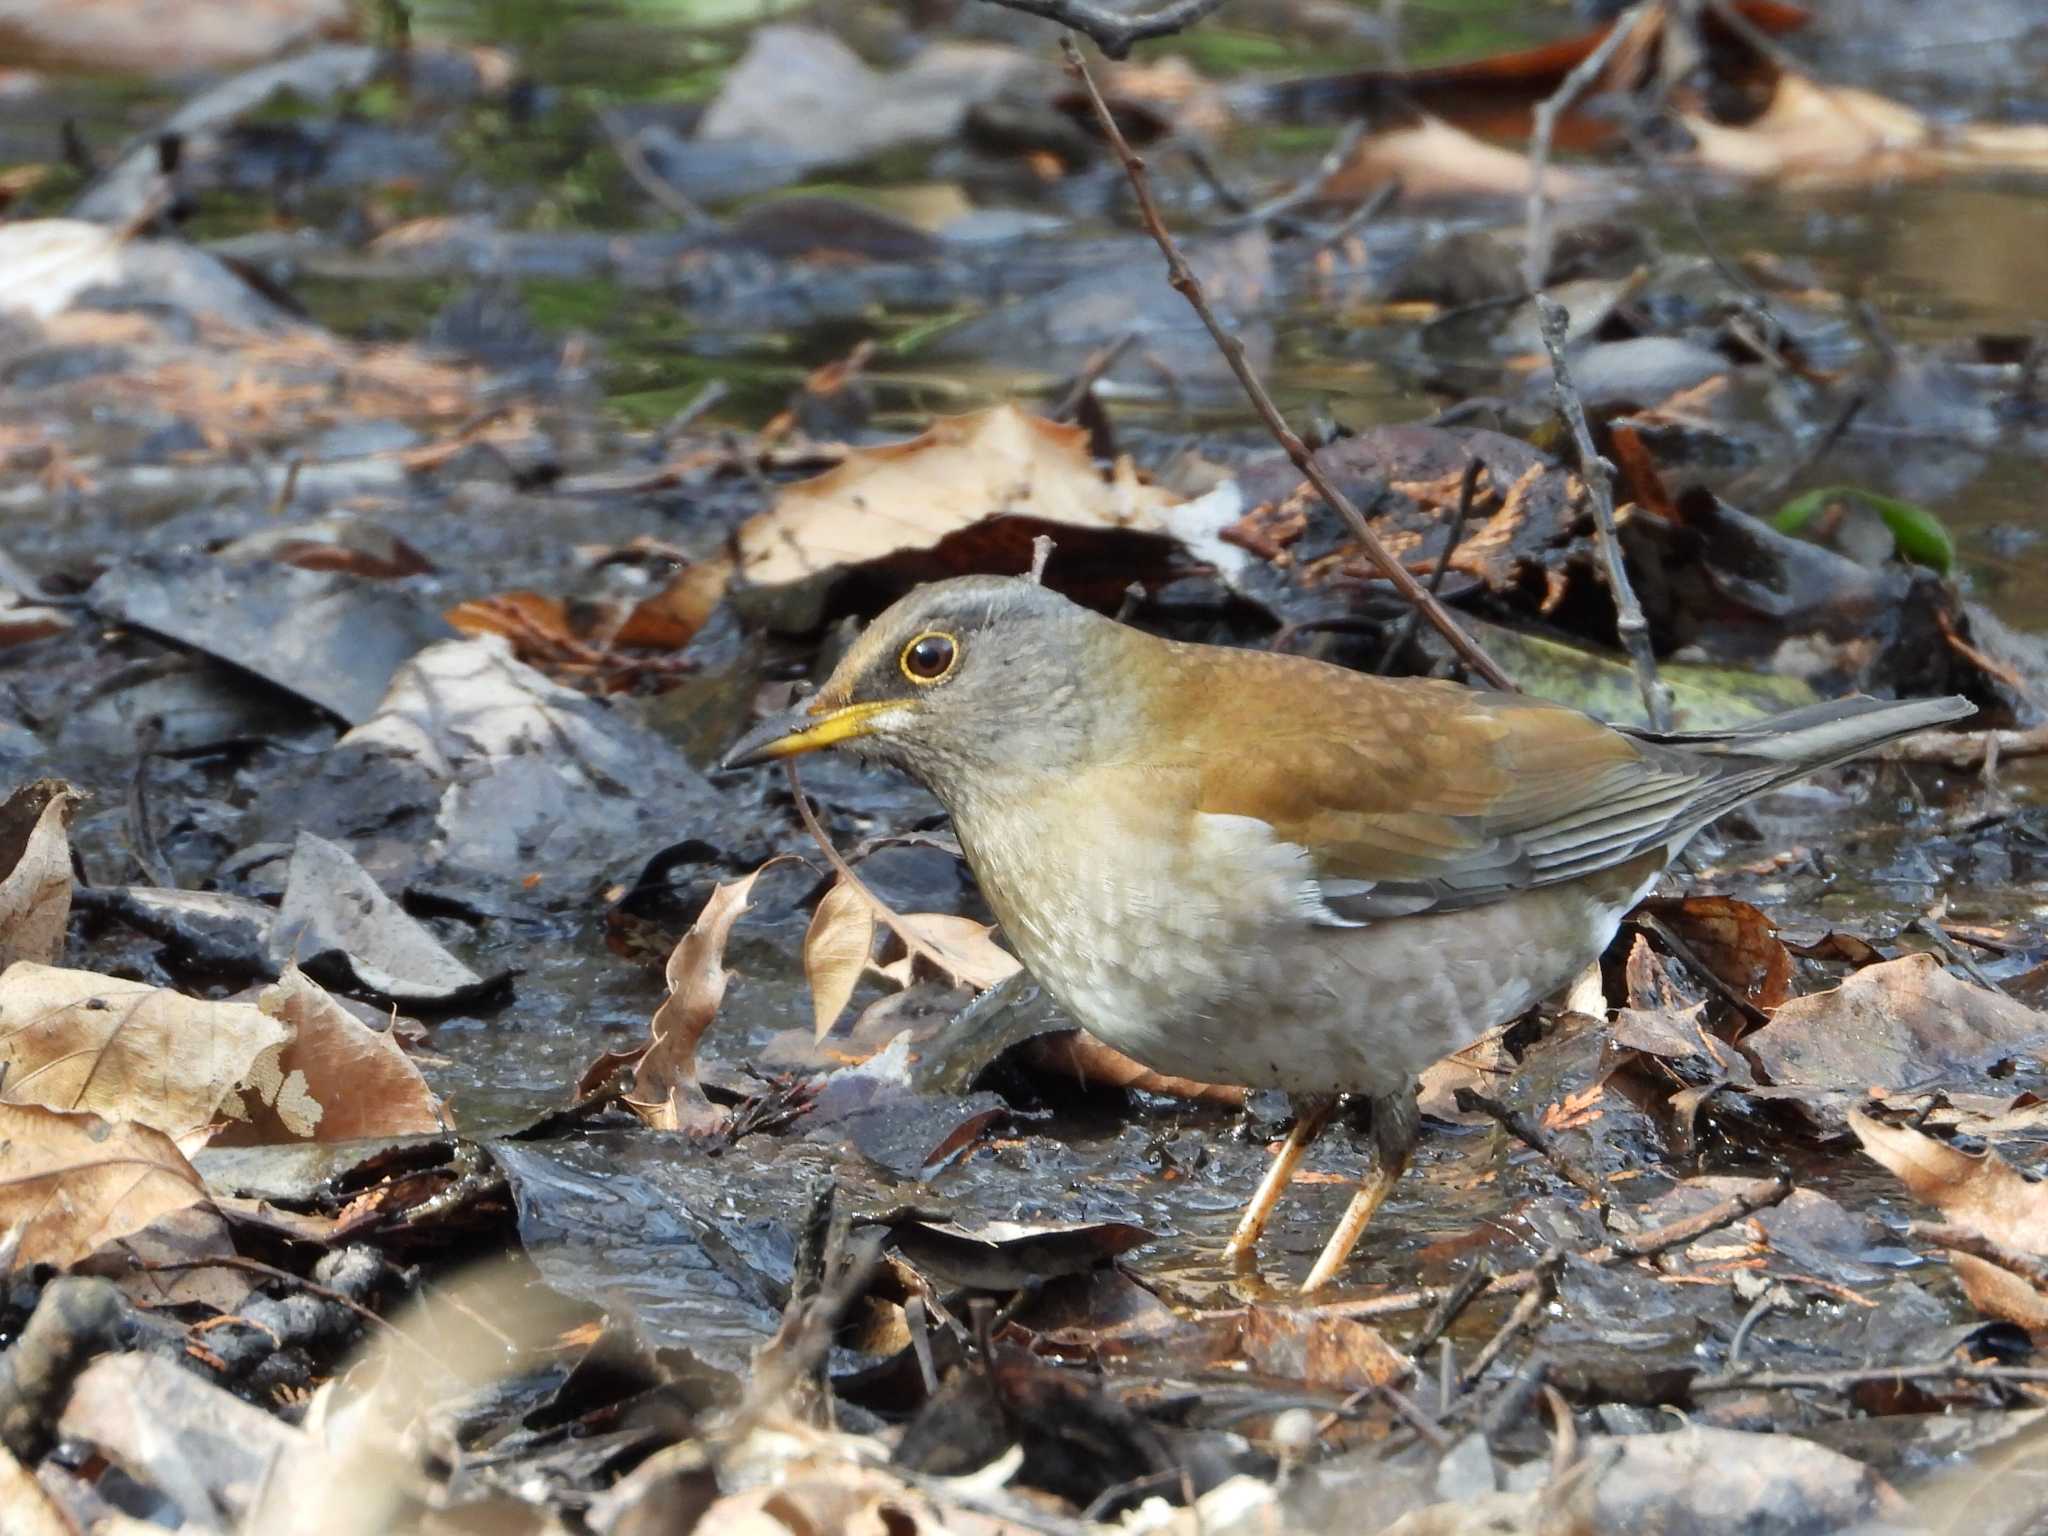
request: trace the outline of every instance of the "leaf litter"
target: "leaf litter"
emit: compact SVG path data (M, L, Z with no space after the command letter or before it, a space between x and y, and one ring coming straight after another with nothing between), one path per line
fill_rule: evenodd
M1614 477L1619 539L1686 724L1719 726L1850 690L1968 693L1988 714L1921 766L1859 765L1735 817L1632 919L1568 1013L1523 1019L1427 1075L1425 1151L1332 1301L1286 1294L1360 1165L1340 1136L1313 1153L1269 1239L1270 1282L1219 1263L1232 1214L1287 1126L1273 1096L1161 1077L1074 1032L1011 958L917 789L827 762L805 792L704 771L765 698L830 667L853 621L935 574L1024 570L1049 532L1054 585L1149 629L1413 672L1447 666L1295 464L1240 428L1226 367L1116 214L1123 184L1028 17L970 44L911 29L884 65L818 27L756 27L704 108L630 104L601 125L637 206L535 215L470 163L509 118L558 132L549 83L476 46L317 46L221 79L85 172L37 167L0 242L0 497L9 506L0 878L0 1254L0 1474L73 1529L118 1529L107 1495L162 1522L256 1529L1014 1529L1943 1528L2038 1408L2048 1312L2032 1170L2042 1126L2038 783L2024 757L2043 704L2026 526L1981 531L1967 490L2039 459L2038 346L1901 320L1825 247L1739 248L1701 172L1803 187L1853 223L1865 184L1946 189L2039 163L2035 129L1788 59L1726 17L1648 7L1541 144L1535 115L1604 35L1446 69L1222 84L1182 58L1105 73L1119 117L1176 179L1176 142L1400 99L1257 207L1231 182L1272 173L1281 140L1167 188L1198 273L1290 404L1331 393L1315 461L1526 687L1620 720L1639 717L1592 518L1597 468L1558 429L1530 269L1573 310L1565 349ZM582 315L660 312L665 350L737 387L615 410L646 355L611 354L547 282L616 284ZM803 364L749 379L747 329L796 338ZM887 208L830 187L733 206L848 165ZM1480 188L1517 204L1460 203L1448 238L1408 210ZM1798 41L1799 12L1741 4L1749 30ZM270 209L224 239L212 217L239 196ZM812 852L811 819L850 863L805 879ZM856 113L788 111L797 84ZM1583 192L1635 199L1605 225Z

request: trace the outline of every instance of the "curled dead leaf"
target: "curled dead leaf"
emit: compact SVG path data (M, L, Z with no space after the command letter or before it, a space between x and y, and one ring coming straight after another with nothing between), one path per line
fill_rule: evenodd
M671 952L665 971L670 994L650 1020L651 1044L638 1063L626 1102L652 1129L704 1132L715 1129L724 1119L705 1097L696 1077L697 1046L722 1002L730 976L722 960L733 925L747 909L754 883L777 861L772 860L742 879L717 886L693 925Z
M2048 1184L2031 1182L1994 1152L1974 1157L1917 1130L1886 1125L1862 1113L1851 1113L1848 1123L1867 1153L1894 1174L1915 1197L1940 1209L1949 1220L2013 1249L2036 1255L2048 1255Z
M806 976L812 996L815 1039L823 1040L844 1011L871 956L877 918L871 901L855 886L842 879L818 902L804 940L803 954Z
M980 992L1019 972L1021 963L993 940L993 927L959 915L940 913L891 914L890 924L899 934L928 950L928 958L955 981ZM883 968L883 972L907 986L912 956Z
M68 828L82 797L69 784L57 779L40 779L17 789L0 808L0 953L0 970L20 959L48 965L61 958L71 905L72 870Z

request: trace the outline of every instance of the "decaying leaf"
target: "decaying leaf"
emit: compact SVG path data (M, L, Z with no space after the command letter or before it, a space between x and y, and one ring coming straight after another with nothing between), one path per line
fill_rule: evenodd
M1996 993L1955 978L1932 955L1918 954L1865 967L1834 990L1793 999L1778 1009L1771 1023L1745 1038L1744 1047L1776 1085L1862 1097L1869 1089L1967 1087L2000 1061L2017 1056L2038 1056L2048 1045L2048 1016Z
M137 982L20 961L0 976L0 1064L6 1071L0 1101L99 1114L116 1121L133 1121L175 1137L197 1132L221 1117L240 1118L249 1112L242 1090L276 1080L277 1056L290 1037L289 1027L251 1004L200 1000Z
M705 1097L696 1077L697 1044L721 1005L730 976L722 960L733 925L746 910L754 883L770 865L764 865L743 879L718 886L691 928L672 950L665 971L669 994L650 1022L651 1045L638 1062L627 1102L651 1128L702 1133L715 1128L723 1118Z
M71 905L72 869L68 829L81 797L71 786L57 779L41 779L17 789L0 808L0 942L0 970L20 960L52 965L61 958Z
M434 1133L444 1128L438 1102L416 1066L388 1030L371 1029L294 966L287 967L277 983L260 994L258 1008L289 1026L291 1038L274 1061L260 1064L274 1076L275 1086L254 1096L246 1119L229 1124L212 1145L253 1145L305 1139L323 1142Z
M82 1260L107 1243L137 1231L159 1219L207 1200L204 1183L168 1136L145 1125L111 1122L95 1114L62 1112L35 1105L0 1102L0 1229L19 1234L13 1262L18 1267L42 1262L63 1268Z
M992 927L959 915L940 913L891 914L888 920L899 936L929 952L921 955L913 952L882 968L881 973L902 985L910 984L915 959L922 958L936 965L955 981L978 992L985 990L1021 970L1021 963L994 941Z
M1652 899L1643 906L1682 941L1690 954L1738 997L1767 1012L1782 1007L1791 996L1792 959L1769 917L1755 905L1729 896L1690 895L1685 897Z
M843 1012L871 955L877 919L873 905L857 887L842 879L820 900L806 934L803 949L805 971L812 997L815 1039L823 1040Z
M1859 1113L1851 1113L1848 1123L1867 1152L1896 1176L1915 1197L1938 1208L1950 1220L2020 1252L2048 1256L2048 1185L2028 1180L1994 1152L1975 1157L1914 1129L1887 1125Z
M1245 1102L1245 1091L1242 1087L1214 1084L1158 1073L1082 1030L1046 1033L1027 1041L1021 1049L1042 1071L1077 1081L1240 1109Z
M737 533L739 577L753 587L782 587L840 568L875 561L903 551L930 549L946 536L1002 513L1085 529L1156 529L1158 512L1179 499L1161 488L1141 483L1127 459L1105 476L1089 457L1087 429L1050 422L1007 404L982 412L938 420L927 432L904 443L856 450L836 469L783 490L772 509L746 522Z

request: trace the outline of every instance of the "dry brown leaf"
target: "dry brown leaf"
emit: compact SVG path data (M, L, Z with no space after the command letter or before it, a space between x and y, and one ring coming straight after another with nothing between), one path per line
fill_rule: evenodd
M1863 968L1833 990L1792 999L1777 1010L1770 1024L1744 1038L1744 1047L1775 1083L1830 1090L1918 1088L1945 1081L1953 1087L2008 1055L2039 1055L2048 1044L2048 1016L2005 996L1955 978L1931 955L1917 954Z
M371 1029L293 965L257 999L260 1010L288 1026L292 1037L276 1058L262 1058L257 1066L258 1090L246 1119L232 1123L212 1142L216 1145L254 1145L305 1140L328 1142L360 1138L436 1133L444 1128L438 1102L414 1063L389 1032Z
M1788 70L1779 75L1770 103L1762 114L1739 126L1722 125L1699 113L1683 113L1680 117L1695 142L1692 158L1713 170L1749 176L1797 179L1878 178L1969 168L2048 168L2048 125L1936 124L1909 106L1866 91L1827 85Z
M993 928L962 916L940 913L895 914L891 925L930 950L947 974L961 984L982 992L1021 970L1021 963L993 940Z
M359 30L359 18L348 0L99 0L65 0L61 5L32 0L0 0L0 56L10 66L52 71L178 76L255 66L316 39L348 38Z
M0 1066L6 1070L0 1101L98 1113L114 1120L134 1121L174 1136L189 1135L221 1117L242 1118L249 1112L242 1088L255 1088L257 1097L273 1097L282 1080L275 1066L291 1030L252 1004L198 1000L141 983L20 961L0 976Z
M1317 197L1331 201L1359 201L1371 196L1391 180L1400 184L1404 201L1471 196L1524 196L1532 183L1533 164L1525 154L1483 140L1438 117L1426 116L1365 136L1347 161L1317 188ZM1594 177L1550 164L1544 168L1544 191L1552 199L1567 200L1587 196L1599 187Z
M65 1268L89 1256L103 1245L207 1199L203 1181L167 1135L144 1125L110 1122L94 1114L61 1112L40 1106L0 1103L0 1229L19 1233L15 1267L43 1263Z
M1674 932L1701 963L1739 996L1767 1012L1778 1008L1791 997L1792 962L1769 917L1753 904L1732 897L1709 895L1652 899L1643 905Z
M0 910L0 971L20 959L46 965L61 959L71 905L72 869L68 830L81 796L69 785L58 779L41 779L17 789L0 808Z
M723 1116L707 1101L697 1080L696 1055L700 1039L720 1007L730 976L722 960L732 926L747 909L752 887L773 860L742 879L717 886L690 930L672 950L665 972L670 994L650 1021L651 1044L637 1065L627 1103L653 1129L703 1132L716 1128Z
M2021 1276L2003 1267L1973 1255L1951 1250L1947 1255L1967 1298L1980 1314L2009 1322L2025 1330L2037 1343L2048 1341L2048 1298Z
M1241 1109L1247 1093L1242 1087L1206 1083L1158 1073L1080 1029L1039 1035L1024 1043L1025 1054L1044 1071L1083 1082L1213 1104Z
M1157 512L1179 499L1161 488L1140 483L1125 459L1106 478L1089 456L1087 429L1053 423L1006 404L987 411L937 420L927 432L904 443L855 450L836 469L783 490L772 509L749 520L737 533L740 578L755 586L780 586L832 569L931 546L948 534L1007 512L1080 527L1157 529Z
M836 883L819 902L805 936L803 958L814 1010L814 1039L822 1040L843 1013L871 956L877 922L873 904L858 888L843 879Z
M2048 1185L2028 1180L1995 1153L1975 1157L1911 1128L1888 1126L1860 1113L1851 1113L1848 1123L1867 1152L1896 1176L1915 1197L1939 1209L1949 1220L2023 1253L2048 1256Z

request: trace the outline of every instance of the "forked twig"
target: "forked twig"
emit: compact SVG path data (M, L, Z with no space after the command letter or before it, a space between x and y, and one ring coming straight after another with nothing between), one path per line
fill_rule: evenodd
M1049 20L1089 36L1110 60L1124 60L1135 43L1182 31L1220 8L1225 0L1175 0L1145 15L1127 16L1078 0L990 0L1003 7Z
M1402 597L1420 610L1470 668L1493 687L1509 692L1518 691L1505 672L1385 547L1353 503L1332 482L1288 423L1248 362L1242 341L1223 326L1209 305L1200 284L1164 222L1153 198L1145 165L1120 130L1077 46L1069 36L1061 40L1069 71L1081 82L1102 132L1124 168L1136 198L1142 225L1158 246L1166 262L1168 282L1195 311L1267 429L1305 479L1341 517L1369 558Z
M1643 612L1629 581L1616 530L1611 468L1594 446L1582 399L1570 375L1564 347L1570 316L1564 307L1540 293L1536 298L1542 336L1553 366L1553 395L1573 437L1579 460L1579 472L1593 510L1597 538L1615 608L1617 634L1630 659L1651 729L1662 731L1671 729L1671 693L1659 677Z
M1652 0L1640 0L1617 17L1598 46L1566 76L1555 91L1535 108L1527 156L1530 166L1530 182L1527 194L1523 269L1524 289L1531 294L1540 291L1549 267L1552 247L1551 200L1546 189L1552 145L1557 122L1601 73L1631 34Z

